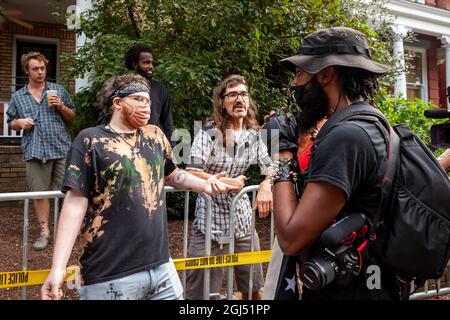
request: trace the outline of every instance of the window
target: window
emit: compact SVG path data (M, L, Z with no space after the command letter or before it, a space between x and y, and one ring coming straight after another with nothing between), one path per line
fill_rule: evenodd
M408 61L410 68L406 74L407 92L407 100L413 100L416 98L423 100L426 102L428 101L427 80L426 65L426 49L424 48L405 47L405 53L409 54L411 57Z
M21 64L21 58L22 54L27 53L33 51L37 51L42 53L49 61L47 68L47 73L46 78L48 81L55 82L56 77L57 73L57 45L55 44L44 43L34 42L23 40L16 39L16 55L15 68L16 73L15 86L14 91L18 90L24 86L28 80L27 76L22 69Z

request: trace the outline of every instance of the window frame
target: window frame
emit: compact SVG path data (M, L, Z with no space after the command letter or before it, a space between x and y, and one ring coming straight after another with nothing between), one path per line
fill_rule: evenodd
M418 53L420 53L422 57L421 61L422 65L422 84L418 85L415 83L406 82L406 88L409 89L417 89L421 90L421 98L419 98L427 103L428 103L428 83L427 60L427 49L425 48L408 45L404 45L404 52L408 51ZM405 75L405 82L406 80L406 73Z

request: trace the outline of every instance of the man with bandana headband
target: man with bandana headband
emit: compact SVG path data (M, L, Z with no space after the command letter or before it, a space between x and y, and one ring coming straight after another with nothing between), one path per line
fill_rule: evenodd
M337 270L326 270L324 284L317 287L313 285L313 276L304 272L307 261L319 255L323 247L319 240L323 231L347 214L358 212L363 213L371 222L377 214L381 199L381 183L387 162L387 142L385 138L389 131L379 119L371 123L364 121L337 121L344 116L355 114L365 110L376 110L368 101L373 99L378 89L377 77L387 72L389 68L372 60L365 36L360 32L346 27L336 27L317 31L305 37L297 55L281 60L283 65L295 72L292 87L293 95L300 110L297 119L282 113L270 119L266 128L280 130L279 153L280 160L274 170L273 186L274 198L274 217L279 246L286 256L300 256L300 276L303 281L302 299L400 299L408 289L390 270L381 269L381 283L379 288L369 288L367 267L372 264L380 265L376 259L371 247L358 247L360 270L345 283L331 279ZM327 122L321 129L314 141L303 192L296 194L298 165L296 160L297 142L298 135L309 130L322 118L327 118Z
M80 228L84 249L80 258L82 286L79 292L81 299L181 299L183 290L173 263L169 257L164 185L212 194L230 191L236 188L220 181L224 173L220 173L203 180L177 168L172 159L172 150L167 139L158 127L147 124L150 114L149 88L144 78L137 75L117 76L106 82L99 96L99 105L106 115L108 124L82 130L75 139L68 153L63 189L66 194L59 221L51 271L41 290L42 299L61 299L65 269L74 243Z
M129 48L124 57L124 63L126 68L145 78L150 89L151 111L150 118L148 123L157 126L162 130L173 147L176 143L176 141L171 141L173 130L174 132L173 118L171 108L170 96L165 86L153 78L154 59L152 48L144 44L136 44ZM101 114L97 124L106 124L106 118L105 114Z

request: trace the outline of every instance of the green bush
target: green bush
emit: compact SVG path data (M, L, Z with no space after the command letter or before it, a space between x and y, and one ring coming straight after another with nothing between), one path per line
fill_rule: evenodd
M434 149L431 144L430 133L431 125L443 122L435 119L429 119L424 116L424 111L433 108L432 102L428 104L419 99L412 101L402 98L398 98L386 93L385 89L381 91L376 100L375 104L386 116L391 124L392 125L402 123L406 123L414 133L418 135L435 155L442 153L442 149Z
M80 130L95 123L99 113L95 107L95 96L104 81L112 76L128 72L123 65L123 55L133 43L145 43L153 47L155 54L155 78L165 84L171 94L174 123L177 128L192 129L195 120L203 120L212 114L211 98L212 90L219 80L231 73L239 73L247 78L252 96L256 98L260 111L260 118L270 110L287 105L286 87L289 83L289 76L279 64L280 58L296 53L302 37L317 29L333 26L348 26L362 31L366 34L376 60L389 65L393 65L388 28L390 23L384 20L382 1L332 0L267 0L251 1L229 0L125 0L99 0L94 2L94 9L82 15L80 32L85 33L89 41L72 56L66 56L67 61L73 61L68 79L89 75L92 86L78 93L75 98L78 108L76 122L72 130L74 136ZM372 23L376 18L379 23Z

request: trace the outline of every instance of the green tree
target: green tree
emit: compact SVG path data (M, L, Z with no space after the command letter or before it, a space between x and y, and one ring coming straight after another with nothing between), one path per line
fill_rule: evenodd
M407 100L403 98L397 98L387 93L385 89L382 89L378 95L375 104L387 117L389 121L392 125L400 123L406 123L414 133L418 135L435 155L439 155L443 150L439 149L434 149L431 144L430 131L431 126L443 122L435 119L428 119L424 117L424 111L433 108L432 102L428 104L418 98L413 101Z
M377 60L392 65L390 47L386 44L388 21L377 22L377 27L369 26L371 18L383 13L382 1L373 1L370 7L364 1L310 0L303 1L277 0L240 1L235 0L125 0L100 0L95 2L93 10L83 15L80 32L84 32L88 38L94 39L71 57L73 64L71 78L90 73L91 87L78 93L75 98L78 108L78 116L73 131L74 135L84 127L95 124L98 114L95 105L95 96L104 81L109 77L126 72L123 63L123 56L128 47L136 42L150 44L154 50L157 63L155 77L166 85L172 96L175 127L192 129L194 120L203 120L212 114L210 97L213 88L221 78L231 73L239 73L247 78L253 95L258 103L261 117L271 109L287 106L289 100L286 91L289 81L289 76L278 63L281 58L295 53L303 36L317 29L332 26L348 26L365 32Z
M94 2L94 8L82 16L81 29L77 32L86 34L87 38L92 39L75 54L64 57L73 64L69 79L89 74L91 86L76 94L74 99L78 109L76 123L71 132L75 135L81 129L95 124L98 117L95 100L96 95L105 80L113 76L127 72L123 64L123 56L129 46L136 43L145 43L153 48L156 61L154 76L166 85L172 96L172 108L175 126L192 130L195 120L203 120L212 115L211 98L212 90L219 80L231 73L238 73L246 77L252 94L259 106L259 120L272 109L291 106L287 91L291 75L279 65L279 60L296 52L304 36L318 29L334 26L346 26L365 32L375 60L394 67L395 63L392 53L392 36L389 30L390 23L382 0L371 1L341 0L195 0L99 0ZM383 86L390 86L394 72L382 78ZM169 209L169 214L174 215L182 212L182 206ZM395 109L384 108L393 115L397 113Z

